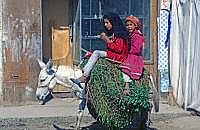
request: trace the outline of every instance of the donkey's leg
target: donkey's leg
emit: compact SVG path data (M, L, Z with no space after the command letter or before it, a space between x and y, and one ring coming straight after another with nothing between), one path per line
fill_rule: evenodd
M78 130L79 129L82 118L83 114L86 104L86 98L85 97L81 99L79 104L79 108L76 121L75 130Z

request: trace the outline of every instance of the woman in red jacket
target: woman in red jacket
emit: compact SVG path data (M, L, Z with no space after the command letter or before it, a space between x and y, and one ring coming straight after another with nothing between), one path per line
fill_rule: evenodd
M129 83L131 80L131 79L135 80L136 79L140 79L141 76L143 71L144 63L143 64L142 50L144 42L144 38L143 35L140 30L141 30L141 26L142 26L138 18L134 16L130 15L132 16L128 16L125 20L126 29L128 30L129 34L129 41L131 46L129 51L128 56L126 60L124 60L123 64L120 65L120 66L122 70L124 79L126 83L125 84L125 88L124 92L125 94L129 94Z
M81 83L86 81L88 76L89 76L90 72L95 64L99 57L104 57L113 61L119 62L123 62L127 57L128 53L128 41L127 43L128 34L124 25L122 21L118 15L114 13L108 13L108 14L103 16L103 22L105 30L106 31L100 34L100 38L107 44L107 49L106 51L96 50L94 51L89 59L87 64L83 67L83 74L80 78L76 79L71 79L71 81L75 83L80 87L82 88Z

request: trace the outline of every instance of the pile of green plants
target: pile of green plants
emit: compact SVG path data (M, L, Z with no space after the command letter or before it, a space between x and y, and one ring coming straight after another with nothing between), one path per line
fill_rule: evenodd
M148 111L149 107L149 84L148 75L147 71L144 71L142 78L139 80L133 80L130 84L130 95L123 95L124 85L125 84L123 78L122 73L118 67L118 65L112 63L105 59L101 58L100 58L91 72L91 75L86 88L88 96L88 102L90 105L88 108L92 116L97 120L103 125L108 126L106 127L115 129L120 128L126 128L130 125L133 120L135 115L140 112L143 111ZM81 65L82 68L87 62L87 60L85 60Z

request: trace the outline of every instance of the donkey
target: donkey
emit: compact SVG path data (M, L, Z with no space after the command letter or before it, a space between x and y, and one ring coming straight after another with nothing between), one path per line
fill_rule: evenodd
M77 78L81 76L82 75L82 71L80 69L76 68L73 69L73 68L65 66L59 65L57 68L53 67L53 63L51 59L45 64L44 62L38 59L39 67L40 65L41 70L39 74L38 81L38 86L36 92L36 96L39 102L39 104L43 105L50 99L48 98L52 98L52 91L55 87L56 84L60 84L66 87L71 88L80 101L78 111L76 124L75 129L79 129L80 124L84 109L85 109L86 103L86 94L83 94L86 92L81 88L79 87L70 80L70 78ZM84 86L85 84L83 83L82 85Z

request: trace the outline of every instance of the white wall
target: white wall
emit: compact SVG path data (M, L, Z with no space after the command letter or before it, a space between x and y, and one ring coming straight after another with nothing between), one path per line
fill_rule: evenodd
M3 100L3 92L2 89L3 91L2 85L3 87L2 83L3 79L3 75L2 60L2 53L0 53L0 102L4 101ZM3 0L0 0L0 52L2 52L2 8Z
M178 104L182 107L183 105L185 109L194 109L200 113L200 85L199 87L200 81L200 72L199 74L200 66L200 56L199 58L200 52L200 15L200 0L172 0L172 18L170 46L170 70L171 84L173 88L173 92Z

